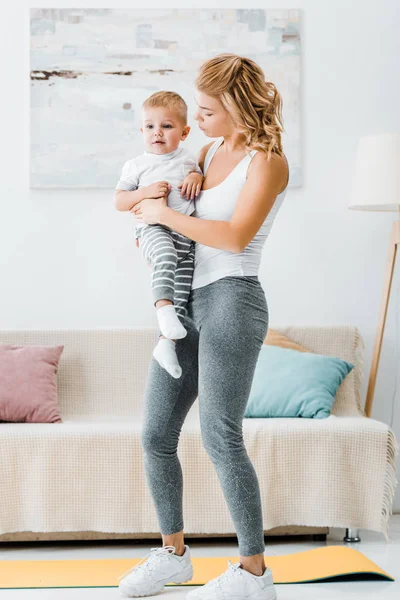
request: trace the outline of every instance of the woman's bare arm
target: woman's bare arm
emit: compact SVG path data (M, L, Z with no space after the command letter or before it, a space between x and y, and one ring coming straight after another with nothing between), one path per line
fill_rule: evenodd
M259 151L253 158L249 166L247 179L240 193L234 212L230 221L208 220L184 215L164 205L160 204L157 210L157 222L170 228L195 241L208 246L237 253L242 251L253 238L261 226L271 209L277 196L282 190L287 178L287 164L285 158L278 155L272 155L269 161L265 153Z

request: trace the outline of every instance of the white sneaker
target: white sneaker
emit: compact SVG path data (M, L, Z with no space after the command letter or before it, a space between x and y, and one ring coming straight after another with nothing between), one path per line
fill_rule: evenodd
M262 576L256 576L245 570L240 567L240 561L234 564L228 559L229 566L228 570L218 577L208 582L202 586L189 592L185 597L189 600L276 600L276 592L274 587L272 573L268 566Z
M118 579L129 573L119 584L119 588L123 595L130 597L137 597L150 596L156 594L162 590L166 583L184 583L190 581L193 577L193 567L191 560L190 549L188 545L185 545L185 553L181 556L175 555L175 546L169 546L152 548L149 554L136 565L125 573L118 577ZM147 558L146 562L141 562Z

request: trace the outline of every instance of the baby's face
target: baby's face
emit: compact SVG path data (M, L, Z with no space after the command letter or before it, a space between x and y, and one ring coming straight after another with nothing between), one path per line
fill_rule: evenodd
M145 108L142 111L142 126L140 130L143 133L146 151L155 154L165 154L173 151L178 148L180 141L185 139L189 133L190 127L184 125L180 117L177 113L165 108L157 107Z

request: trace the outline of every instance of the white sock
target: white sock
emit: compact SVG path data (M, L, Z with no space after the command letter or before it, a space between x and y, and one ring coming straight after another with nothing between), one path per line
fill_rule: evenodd
M172 377L177 378L181 378L182 370L178 362L176 353L175 348L175 341L168 339L163 339L161 338L156 346L153 351L153 355L162 368L164 368Z
M160 330L164 337L172 340L184 338L187 334L186 330L181 323L176 313L174 305L166 305L157 309L156 312Z

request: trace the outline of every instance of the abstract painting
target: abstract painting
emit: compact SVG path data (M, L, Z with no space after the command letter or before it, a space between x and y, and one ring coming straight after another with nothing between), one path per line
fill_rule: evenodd
M194 153L211 140L199 130L193 116L196 109L194 82L199 67L207 59L224 52L231 52L254 59L263 69L266 79L274 82L283 98L283 146L290 165L290 186L301 186L300 113L300 10L244 9L67 9L35 8L30 11L31 145L30 186L34 188L115 188L124 161L144 152L140 129L141 103L157 90L172 90L182 95L188 106L188 123L192 129L184 145Z

